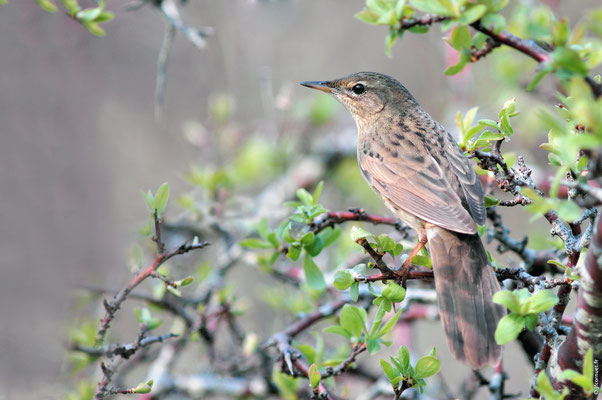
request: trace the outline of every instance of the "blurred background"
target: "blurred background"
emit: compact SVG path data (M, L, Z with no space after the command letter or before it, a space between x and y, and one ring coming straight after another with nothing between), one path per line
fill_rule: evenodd
M151 5L133 12L124 12L125 1L109 1L107 8L116 13L116 19L106 25L107 37L97 39L66 15L45 13L35 3L11 0L0 9L0 244L2 278L0 288L0 399L60 399L73 382L66 359L66 346L77 303L74 293L78 285L107 285L116 288L128 280L128 253L148 215L139 190L156 189L163 182L169 181L173 198L190 188L190 166L223 165L249 141L287 144L281 149L289 163L298 149L324 151L327 145L340 148L350 156L344 168L327 176L323 205L335 211L361 206L375 213L386 213L380 202L359 184L354 157L355 125L345 111L322 95L297 85L299 81L332 79L363 70L384 72L400 80L435 118L455 132L454 115L480 104L479 117L494 119L505 100L517 96L518 110L553 101L551 84L532 95L507 83L524 73L523 84L531 80L534 63L519 56L514 63L505 63L502 49L450 79L442 72L455 62L437 27L425 35L407 34L394 45L391 59L384 54L385 28L372 27L352 18L364 6L363 0L263 1L192 1L180 8L185 22L192 26L210 26L215 30L202 51L194 47L181 35L177 35L169 58L163 120L155 121L153 108L157 58L166 25L163 17ZM515 119L520 135L506 148L520 151L539 176L545 176L547 159L536 151L547 132L538 131L529 112ZM434 339L419 339L424 350L436 341L441 353L447 353L439 324L431 324L424 328ZM248 195L259 191L277 174L277 170L255 172L254 186L242 188ZM530 368L519 358L510 382L524 388L530 378ZM550 2L560 14L573 15L572 9L594 6L597 1L579 1L579 6ZM522 234L529 229L520 224L522 210L507 222ZM228 124L216 129L224 112ZM454 365L448 355L441 358Z

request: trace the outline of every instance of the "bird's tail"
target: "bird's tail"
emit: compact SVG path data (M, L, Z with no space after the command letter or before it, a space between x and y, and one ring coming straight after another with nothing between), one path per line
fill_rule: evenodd
M434 275L440 315L446 333L448 346L457 359L468 363L475 368L479 368L486 364L495 364L500 357L500 348L495 341L494 334L498 323L505 313L503 307L492 302L493 295L500 287L493 269L489 263L488 257L478 234L468 235L454 232L435 226L427 228L427 234Z

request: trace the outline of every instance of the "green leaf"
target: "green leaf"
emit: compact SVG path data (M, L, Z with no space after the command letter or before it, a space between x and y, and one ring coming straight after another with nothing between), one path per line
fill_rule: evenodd
M100 16L102 12L103 11L101 7L96 7L98 8L91 8L83 10L80 11L76 13L75 17L79 20L85 22L90 22L94 20Z
M531 80L526 89L530 93L541 81L550 71L545 69L540 69L537 73L532 80Z
M359 282L353 282L350 288L350 295L351 299L355 302L357 302L359 298Z
M322 181L320 181L317 186L312 196L313 204L317 204L322 191L324 186L324 182Z
M486 208L498 205L500 201L498 199L491 195L485 195L484 200L484 204Z
M444 16L451 16L452 14L442 3L441 1L437 0L411 0L410 4L417 9L425 12L439 15Z
M366 346L368 351L371 356L380 350L380 344L379 340L375 339L367 339L366 342Z
M313 260L312 256L306 255L304 259L304 270L306 279L308 284L312 289L319 290L323 290L327 287L322 273L318 267Z
M349 271L343 270L345 271L338 271L335 273L334 282L334 286L339 290L345 290L351 286L354 281L354 279L352 275Z
M335 326L330 326L325 328L322 332L336 334L344 337L348 339L350 339L352 335L351 334L351 333L346 330L341 326L337 325L333 325Z
M309 372L309 376L310 384L313 388L317 388L319 384L321 379L321 375L317 368L316 364L312 364L310 367Z
M98 24L92 21L91 22L85 21L81 23L87 28L90 33L98 37L103 37L107 34L106 33Z
M464 48L469 48L472 44L470 33L467 26L459 25L454 29L451 35L451 44L456 50L460 50Z
M483 16L487 11L487 7L482 4L475 4L462 13L458 21L461 25L468 25L478 20L483 17Z
M343 308L340 315L340 323L343 328L357 338L359 338L361 335L363 327L363 322L356 312L353 311L353 306L346 304Z
M466 65L467 64L465 61L461 61L456 64L447 68L444 72L447 76L455 75L462 71Z
M379 20L380 15L377 13L368 9L365 9L355 14L354 17L359 20L368 24L377 25L377 21Z
M394 282L390 281L387 285L383 291L382 296L387 299L394 303L401 302L405 297L405 289Z
M367 231L361 228L362 227L353 226L351 230L350 236L353 241L356 242L360 239L370 237L374 237L374 235Z
M306 206L310 206L314 204L313 201L313 197L307 190L303 188L299 188L296 193L300 201Z
M401 367L400 371L403 375L407 375L408 371L410 367L410 356L409 351L406 346L401 346L398 352L398 356L397 359L399 362Z
M377 239L377 243L380 248L384 252L392 251L395 247L395 242L389 236L385 234L381 234Z
M261 239L255 238L251 238L240 241L239 243L242 247L251 248L262 248L266 249L271 248L269 249L274 248L272 244L271 243Z
M58 10L55 4L54 4L49 0L36 0L38 1L38 5L45 11L50 13L54 13L58 11ZM0 3L1 4L6 4L6 2L4 3Z
M429 377L435 375L439 371L440 367L440 362L435 357L431 356L425 356L418 360L415 366L415 373L413 377L416 379L420 379Z
M582 214L581 208L577 204L570 200L562 200L556 209L557 213L558 213L559 217L568 222L572 222L578 219Z
M195 279L191 276L190 276L183 279L179 282L179 286L183 287L184 286L190 285L194 280Z
M574 370L564 370L560 375L560 380L564 381L569 380L586 390L590 389L593 385L592 380Z
M489 13L482 18L481 22L485 27L490 29L494 31L495 34L500 33L504 29L506 24L505 19L502 15L493 13Z
M324 248L324 244L322 238L318 236L316 236L310 245L304 246L305 250L313 257L319 255L323 248Z
M379 338L391 331L397 322L401 314L402 310L400 309L393 317L389 319L385 325L379 330L375 338Z
M141 191L141 194L149 212L152 213L154 212L154 201L155 203L154 197L151 191L149 189L147 192Z
M111 21L113 18L114 20L114 13L109 11L104 11L96 18L95 18L93 22L98 23L105 23Z
M564 47L557 47L551 55L551 61L552 65L556 70L558 75L562 78L567 78L573 75L584 77L590 72L577 51Z
M590 347L585 356L583 360L583 374L589 381L591 386L592 383L593 385L594 376L593 353L593 348ZM593 390L593 386L592 386L587 389L592 390Z
M294 261L297 261L301 254L301 247L298 245L293 244L293 245L290 246L287 253L287 257Z
M495 332L495 337L497 344L502 345L511 341L515 339L520 333L523 329L525 325L525 318L516 313L512 313L503 317L499 322L497 328Z
M538 322L538 318L536 314L530 314L525 316L525 327L531 331L533 331Z
M384 0L366 0L366 6L371 10L379 14L382 14L387 12L391 10L393 6L390 1Z
M391 381L399 376L399 371L394 367L386 361L383 359L381 359L380 362L381 367L385 373L385 374L389 380L390 381Z
M329 227L319 232L317 236L321 238L323 243L323 247L327 247L329 246L337 240L341 233L341 229Z
M515 294L506 290L502 290L504 291L499 291L494 294L493 298L493 302L500 304L506 307L510 310L517 313L520 312L520 303L518 299Z
M538 313L546 311L556 305L559 301L558 296L550 290L540 290L527 299L521 308L521 314Z
M565 387L562 394L555 391L547 375L545 369L539 373L536 379L536 383L535 387L538 392L547 400L563 400L568 393L568 388Z

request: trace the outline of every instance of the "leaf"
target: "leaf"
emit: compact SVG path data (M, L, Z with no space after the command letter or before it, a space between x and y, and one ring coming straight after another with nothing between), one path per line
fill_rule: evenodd
M506 307L510 310L517 313L520 312L520 303L518 299L515 294L506 290L502 290L504 291L499 291L494 294L493 298L493 302L500 304Z
M80 11L76 13L75 17L79 20L85 22L89 22L93 21L98 17L99 17L103 10L100 6L96 8L91 8L83 10Z
M495 338L498 345L502 345L511 341L515 339L520 333L523 329L525 325L525 318L516 313L512 313L503 317L499 322L497 328L495 332Z
M394 282L389 282L383 291L382 296L387 299L394 303L401 302L405 297L406 292L404 288Z
M447 68L444 72L447 76L455 75L462 71L466 65L467 64L465 61L461 61L456 64Z
M417 362L415 366L415 373L413 377L416 379L426 378L435 375L439 371L440 367L440 362L434 357L429 355L421 358Z
M581 58L578 52L575 51L566 47L557 47L551 55L551 61L552 65L556 70L558 75L563 78L567 78L575 75L583 77L587 75L589 71L583 60Z
M468 25L480 19L487 11L487 7L482 4L473 5L465 11L463 12L458 21L461 25Z
M410 2L412 6L421 11L422 11L443 16L451 16L450 11L438 0L411 0Z
M251 238L240 241L239 244L240 245L247 248L265 248L263 249L273 248L273 246L271 243L261 239L255 238Z
M317 256L322 250L324 248L324 244L322 238L318 236L316 236L310 245L304 246L305 250L309 254L313 257Z
M493 30L497 34L501 32L505 27L506 24L505 19L502 15L493 13L486 14L481 20L481 23L486 27Z
M363 326L363 322L356 312L353 311L353 306L346 304L343 308L340 314L340 323L343 328L357 338L361 336Z
M169 196L169 187L167 181L159 187L155 196L154 203L154 209L156 209L158 215L162 215L167 205Z
M560 218L561 218L568 222L572 222L578 219L582 214L581 208L577 204L570 200L562 200L556 209L556 210Z
M530 93L541 81L550 71L545 69L541 69L541 70L537 72L537 73L532 80L531 80L526 89Z
M153 213L154 211L154 196L153 196L151 191L149 189L147 192L141 191L141 194L149 212Z
M324 181L320 181L317 186L312 196L313 204L317 204L322 191L324 186Z
M402 310L400 309L393 317L389 319L385 325L379 330L375 338L379 338L391 331L397 322L401 314Z
M301 247L298 245L294 244L290 246L287 253L287 257L294 261L297 261L301 254Z
M360 239L370 237L374 237L374 235L367 231L359 227L355 226L353 226L351 230L350 236L353 241L356 242Z
M327 247L329 246L337 240L341 233L341 229L329 227L319 232L317 236L321 238L323 243L323 247Z
M367 339L366 342L366 346L368 351L370 355L374 354L380 350L380 344L378 340L376 339Z
M304 259L304 269L306 280L308 284L312 289L319 290L323 290L327 287L322 273L318 267L313 260L312 256L306 255Z
M306 206L310 206L314 204L312 195L305 189L303 188L299 188L296 193L297 196L302 203Z
M386 361L383 359L381 359L380 362L381 367L385 373L385 374L389 380L390 381L398 377L400 372L394 367Z
M541 290L529 297L521 307L523 311L522 314L534 313L534 314L546 311L556 305L559 301L558 296L550 290Z
M321 375L317 368L316 364L312 364L310 367L308 375L310 381L310 385L314 388L317 388L319 384L321 379Z
M93 22L98 23L105 23L111 21L113 18L114 20L114 13L109 11L104 11L96 18L95 18Z
M58 11L58 10L55 4L54 4L49 0L37 0L39 6L45 11L50 13L54 13ZM0 3L1 4L7 4L5 3Z
M562 395L555 391L547 375L545 369L539 373L536 379L536 383L535 387L540 394L547 400L563 400L568 393L568 388L564 388Z
M401 346L398 352L398 356L397 358L399 361L401 368L401 370L400 370L403 375L407 375L407 373L410 367L410 356L409 351L406 346Z
M500 200L491 195L485 195L484 200L484 204L486 208L498 205L500 202Z
M368 24L376 25L378 24L377 22L379 18L379 14L378 14L373 11L368 9L365 9L355 14L354 17L359 20Z
M470 33L467 26L462 25L458 25L454 30L451 35L451 44L456 50L460 50L464 48L470 48L472 42L471 38Z
M354 278L350 272L345 270L346 271L338 271L335 273L334 282L334 286L339 290L345 290L350 287L353 282L354 282Z
M329 333L340 335L348 339L350 339L352 335L346 330L341 326L337 325L333 325L335 326L330 326L325 328L322 332Z
M359 298L359 282L353 282L350 288L350 295L351 299L355 302L357 302Z

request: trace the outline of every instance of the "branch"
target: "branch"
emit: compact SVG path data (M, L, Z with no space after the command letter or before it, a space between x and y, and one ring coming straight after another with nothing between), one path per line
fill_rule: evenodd
M86 346L82 346L78 344L72 344L70 347L71 350L85 353L89 355L98 357L102 356L107 357L119 356L125 359L129 359L138 349L143 348L155 343L159 343L171 338L180 336L171 332L160 336L149 336L128 344L114 344L106 345L100 348Z

